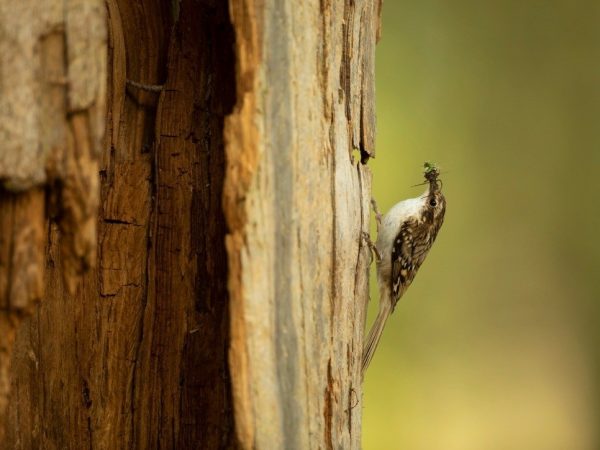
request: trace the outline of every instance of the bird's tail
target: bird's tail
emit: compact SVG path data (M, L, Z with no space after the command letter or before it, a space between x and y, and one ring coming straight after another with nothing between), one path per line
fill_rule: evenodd
M364 377L366 370L369 365L377 347L387 320L392 310L392 307L389 301L382 296L380 299L379 312L370 330L363 349L362 370L362 376Z

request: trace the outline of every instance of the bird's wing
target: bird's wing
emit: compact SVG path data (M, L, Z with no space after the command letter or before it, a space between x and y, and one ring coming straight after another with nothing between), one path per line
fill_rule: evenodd
M404 287L412 281L414 265L413 259L414 245L414 239L412 231L415 225L414 221L405 221L402 225L393 243L391 256L392 260L392 268L391 287L394 300L397 301L401 295Z

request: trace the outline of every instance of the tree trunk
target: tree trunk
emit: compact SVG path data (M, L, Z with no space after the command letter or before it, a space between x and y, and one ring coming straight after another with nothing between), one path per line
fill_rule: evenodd
M374 49L381 7L366 1L329 2L176 0L107 0L107 38L94 25L103 10L90 19L80 14L92 0L55 0L66 7L49 28L36 28L29 61L41 66L20 84L39 87L43 96L30 96L37 115L33 122L16 117L0 130L21 143L0 150L0 273L0 425L5 424L4 448L126 448L360 448L361 395L360 362L368 286L369 252L359 237L369 229L370 172L365 164L374 150ZM16 11L0 6L0 32ZM6 71L0 79L0 98L13 88ZM29 8L25 27L40 22L36 8ZM107 42L108 65L97 55L98 42ZM6 55L0 36L0 64L14 60ZM37 130L11 128L34 122L42 124ZM106 130L101 150L95 153L100 129ZM4 100L17 102L28 93ZM25 156L33 148L42 153Z

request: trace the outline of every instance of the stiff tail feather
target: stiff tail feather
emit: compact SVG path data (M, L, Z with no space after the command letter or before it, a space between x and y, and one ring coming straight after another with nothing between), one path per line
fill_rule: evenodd
M387 299L380 298L380 306L378 314L370 330L364 346L362 364L362 376L364 377L366 370L369 365L377 347L383 332L387 320L390 315L392 308Z

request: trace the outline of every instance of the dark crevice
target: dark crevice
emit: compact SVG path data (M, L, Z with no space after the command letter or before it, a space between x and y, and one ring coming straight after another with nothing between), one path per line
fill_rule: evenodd
M183 305L187 310L186 322L181 324L184 330L180 364L176 378L179 388L178 410L179 420L178 431L171 430L176 448L207 448L224 449L235 448L232 393L227 355L229 346L229 303L227 285L228 269L225 242L226 225L222 204L223 187L225 175L225 144L223 138L225 117L232 112L236 101L234 33L230 20L227 2L183 0L180 4L179 20L173 31L168 66L174 70L167 75L167 87L174 91L165 97L164 109L185 107L189 117L188 126L179 128L181 133L171 137L177 144L165 140L159 148L157 168L162 173L156 196L161 202L160 211L171 211L176 205L168 204L173 186L179 183L189 183L191 190L183 207L188 208L190 257L196 261L190 301ZM157 220L156 260L161 260L167 240L183 224L176 224L177 218L160 215ZM172 128L158 124L162 139L171 133ZM173 161L188 160L186 172L181 172ZM163 281L157 279L157 297L162 289Z
M324 440L327 450L333 450L334 447L333 442L333 394L334 396L333 387L334 381L332 373L331 359L329 359L327 367L327 385L325 390L324 421Z
M361 145L360 151L361 155L361 162L363 165L367 164L371 156Z
M352 118L351 105L352 101L351 94L351 69L350 65L352 61L350 57L352 49L353 25L354 13L355 7L352 0L346 0L344 6L344 19L342 24L343 36L343 44L340 71L340 84L344 92L346 119L350 122Z
M123 225L134 226L138 227L143 225L138 224L134 222L130 222L123 220L119 219L103 218L103 222L107 224L112 224Z
M364 120L365 115L363 110L364 106L365 97L361 92L360 119L360 149L359 147L361 157L360 160L363 165L367 164L371 156L365 147L364 136L363 132L365 127Z

